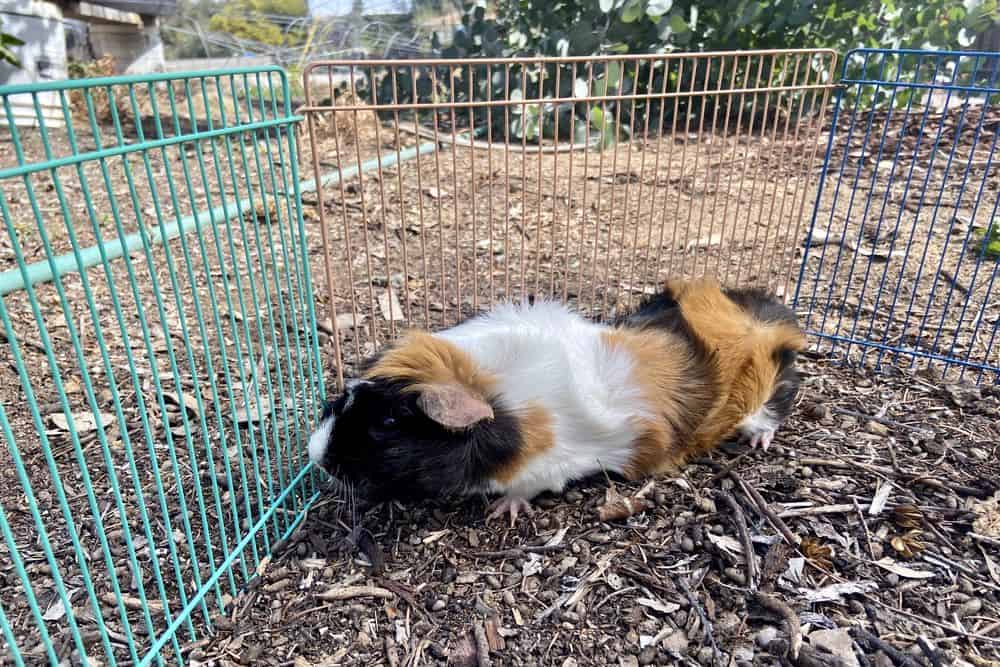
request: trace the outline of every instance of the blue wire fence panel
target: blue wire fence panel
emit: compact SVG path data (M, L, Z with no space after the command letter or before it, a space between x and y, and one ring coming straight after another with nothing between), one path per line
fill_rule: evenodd
M206 635L217 616L230 614L243 586L265 566L269 552L294 529L316 483L303 450L322 390L312 291L299 193L295 127L286 75L276 68L137 78L113 78L0 88L0 424L0 653L16 664L121 664L184 663L186 645Z
M877 365L888 361L925 366L949 378L996 383L1000 377L1000 289L995 288L1000 262L1000 187L997 143L1000 132L1000 53L986 53L863 49L849 52L844 64L820 190L805 247L795 301L807 329L818 336L820 349L856 362Z

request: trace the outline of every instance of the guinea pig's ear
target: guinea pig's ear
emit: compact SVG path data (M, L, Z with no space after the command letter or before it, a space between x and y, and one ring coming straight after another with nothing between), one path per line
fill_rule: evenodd
M489 403L466 388L456 384L443 384L441 385L424 385L420 387L417 405L429 418L445 428L456 431L466 429L484 420L488 420L494 418L494 412Z

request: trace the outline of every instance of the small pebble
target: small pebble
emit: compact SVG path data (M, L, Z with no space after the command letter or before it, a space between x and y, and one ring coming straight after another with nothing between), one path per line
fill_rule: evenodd
M564 495L565 501L574 503L579 502L584 498L581 492L575 489L572 489L567 491Z
M972 598L963 604L957 609L956 613L959 618L963 618L977 614L982 610L982 600L979 598Z
M657 650L654 646L648 646L641 651L638 657L638 665L651 665L656 660Z
M813 474L813 470L807 466L802 466L799 470L799 475L805 478L811 478Z
M703 497L698 500L696 504L700 511L707 513L716 513L717 510L715 502L709 498Z
M774 640L778 634L777 628L770 626L766 626L756 634L755 640L758 646L762 648L767 648Z
M698 651L697 658L698 662L703 665L711 665L713 658L713 649L707 646L702 648Z
M681 541L681 549L685 552L689 553L694 551L694 544L693 540L689 537L685 536Z
M829 408L824 404L817 403L808 407L803 413L810 419L816 421L821 421L829 416Z
M442 599L436 599L432 605L431 610L433 612L439 612L445 609L447 605L446 601Z
M866 427L868 433L879 436L887 436L891 430L886 425L875 421L869 421Z
M741 571L736 568L730 567L724 569L724 574L734 582L738 585L745 585L745 577Z
M886 581L892 586L896 586L899 582L899 576L894 573L887 574Z

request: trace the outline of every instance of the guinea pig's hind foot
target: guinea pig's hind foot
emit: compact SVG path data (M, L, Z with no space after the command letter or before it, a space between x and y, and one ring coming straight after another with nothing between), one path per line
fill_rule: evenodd
M769 448L775 435L775 430L762 430L754 432L750 439L750 445L751 449L756 449L760 445L761 449L766 452Z
M528 500L522 497L516 496L505 496L492 503L489 508L493 511L487 516L487 522L499 517L508 512L511 519L511 528L515 526L516 520L519 512L522 511L529 516L534 514L534 510Z

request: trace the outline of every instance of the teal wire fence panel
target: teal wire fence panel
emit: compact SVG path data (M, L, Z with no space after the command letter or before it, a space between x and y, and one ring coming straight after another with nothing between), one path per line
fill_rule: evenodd
M295 126L287 80L277 68L147 77L122 77L0 88L0 440L0 653L15 664L184 664L190 645L207 635L302 515L316 484L304 450L322 388L312 289L300 199Z

